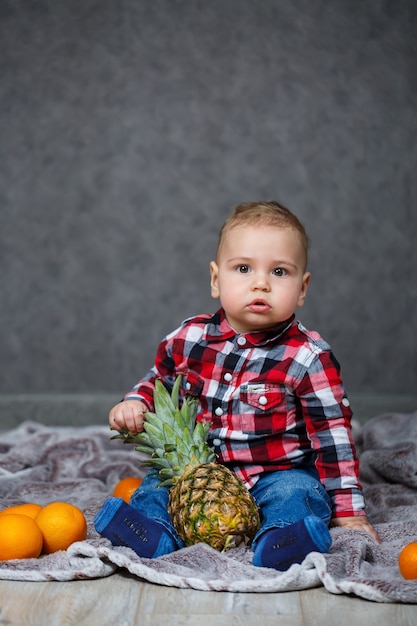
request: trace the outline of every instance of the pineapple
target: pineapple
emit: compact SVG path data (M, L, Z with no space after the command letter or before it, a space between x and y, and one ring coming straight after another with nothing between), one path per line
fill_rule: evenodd
M155 413L147 412L143 432L133 435L125 431L115 437L123 439L125 443L136 443L136 450L151 455L142 465L157 469L161 484L169 487L169 511L174 526L187 547L202 541L220 552L243 543L248 544L255 535L260 523L258 510L248 490L234 472L216 462L216 455L206 442L210 426L208 422L196 421L198 401L187 395L179 408L179 389L181 380L180 376L176 379L171 396L160 380L156 380L154 396Z

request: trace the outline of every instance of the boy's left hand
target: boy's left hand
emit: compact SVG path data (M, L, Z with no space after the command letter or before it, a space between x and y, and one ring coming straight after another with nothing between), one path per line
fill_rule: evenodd
M374 528L370 524L365 516L360 516L356 517L345 517L333 518L331 521L330 526L344 527L366 532L372 536L379 543L381 543L381 540Z

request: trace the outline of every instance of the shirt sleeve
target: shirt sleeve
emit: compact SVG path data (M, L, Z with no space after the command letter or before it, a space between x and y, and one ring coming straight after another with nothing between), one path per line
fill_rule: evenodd
M157 352L154 365L143 378L140 379L133 388L124 395L123 400L134 399L142 400L148 407L150 411L154 411L154 403L153 398L156 379L161 379L166 387L171 390L175 381L175 363L172 354L172 340L177 331L174 331L160 342Z
M308 437L316 454L316 466L320 479L332 501L333 517L360 516L365 514L365 504L359 477L359 464L351 431L351 421L352 413L349 402L343 386L340 374L340 366L331 351L322 351L315 355L299 385L296 392L301 404Z

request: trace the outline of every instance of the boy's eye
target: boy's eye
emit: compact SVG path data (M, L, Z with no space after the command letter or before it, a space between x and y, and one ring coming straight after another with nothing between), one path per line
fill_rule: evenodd
M237 267L238 272L243 273L248 273L249 271L249 266L245 264L242 264Z
M287 273L288 272L284 269L279 267L273 270L273 274L277 276L285 276Z

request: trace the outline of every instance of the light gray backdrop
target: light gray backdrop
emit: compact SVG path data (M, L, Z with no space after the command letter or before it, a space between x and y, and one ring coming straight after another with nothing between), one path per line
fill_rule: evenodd
M150 367L159 340L189 315L215 310L218 302L210 299L208 265L214 253L219 227L233 206L244 200L277 199L295 211L304 222L312 239L310 268L313 276L307 303L298 315L306 326L317 329L331 343L341 365L348 390L395 393L415 393L417 374L416 317L417 253L416 160L417 4L410 0L0 0L0 252L1 258L0 391L7 393L93 391L124 392Z

